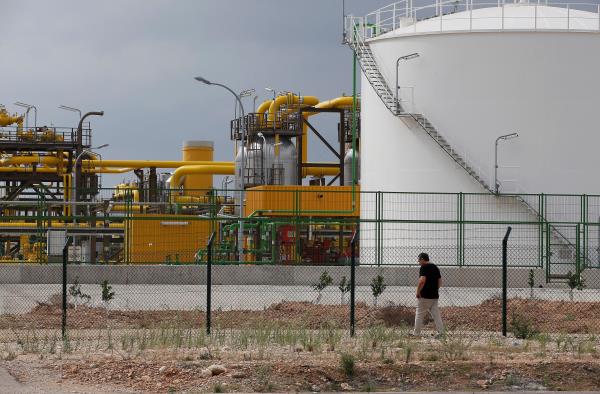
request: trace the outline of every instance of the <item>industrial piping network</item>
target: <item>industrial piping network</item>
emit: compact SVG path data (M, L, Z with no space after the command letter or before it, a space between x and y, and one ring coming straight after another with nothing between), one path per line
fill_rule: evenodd
M174 169L169 178L164 178L162 186L171 189L166 200L148 200L141 187L134 183L117 185L105 214L121 213L126 216L111 216L108 223L105 219L87 219L82 222L61 221L60 216L52 217L50 212L59 207L65 217L71 214L71 206L47 201L48 210L47 229L76 231L89 237L87 241L81 239L72 247L88 248L90 262L95 262L97 253L99 259L109 263L113 251L97 252L93 233L103 228L123 243L122 257L123 262L172 261L171 253L161 249L149 251L147 245L158 244L159 240L138 239L140 231L132 228L140 225L137 221L127 222L128 212L152 219L155 207L170 204L178 208L173 212L155 211L161 215L175 213L173 220L165 221L142 220L146 228L157 226L156 232L160 238L181 238L174 242L183 251L174 258L183 262L201 261L202 239L198 234L208 234L208 222L181 222L187 215L196 212L202 216L208 213L203 207L215 204L225 209L223 218L233 214L232 201L228 196L211 196L212 180L200 180L202 176L221 175L236 175L236 161L227 161L197 160L191 156L183 160L119 160L101 159L91 152L80 160L82 174L87 178L86 185L99 174L135 172L139 178L144 170L156 177L156 169ZM23 129L24 116L10 115L4 107L0 107L0 128L15 125L15 132L0 130L0 182L3 176L13 177L17 174L42 185L49 176L64 184L62 191L65 202L70 202L73 165L73 157L70 150L64 146L68 141L53 128ZM35 211L30 204L17 199L0 202L0 211L10 220L0 223L0 261L14 261L16 255L24 255L26 261L43 261L40 252L47 240L40 238L39 221L28 215ZM286 132L282 121L292 119L300 108L351 110L353 103L353 97L342 97L322 102L313 96L303 96L287 93L261 103L254 115L264 127L272 128L274 142L270 148L279 158L280 136ZM263 228L269 231L261 233L260 227L249 222L244 241L248 261L258 262L266 258L270 263L317 257L302 257L296 249L299 240L291 241L285 236L288 227L267 222ZM297 189L295 201L278 202L268 198L264 201L257 199L252 187L248 188L250 200L246 201L244 215L253 220L270 215L290 215L289 204L311 204L304 199L312 194L298 192L315 191L316 187L288 184ZM308 164L308 131L306 123L301 122L302 150L301 163L308 165L301 170L302 177L313 176L319 178L338 175L337 163ZM339 197L334 204L323 199L317 201L326 204L323 209L294 213L314 216L359 215L353 197L352 206L345 210L338 209ZM235 259L235 250L226 246L237 244L236 221L223 228L218 240L221 254ZM316 242L325 242L325 246L335 245L333 238L326 236L309 239L320 232L314 227L306 236L307 247ZM3 142L11 140L31 144L41 143L42 149L18 148L4 149ZM275 192L287 190L284 183L268 184L257 188ZM337 243L338 257L344 254L344 240L340 229ZM185 224L190 226L185 236L173 232ZM246 139L248 145L257 143L257 134L252 134ZM320 186L318 191L321 199L324 192L337 188ZM186 188L191 186L207 193L199 195ZM37 234L34 242L24 238L25 234ZM307 119L319 112L303 112L302 116ZM16 183L4 181L8 191ZM91 204L84 196L77 204ZM82 140L79 129L76 143L81 144ZM260 241L257 248L253 243L257 236ZM46 253L51 253L46 244ZM268 148L261 144L260 149Z

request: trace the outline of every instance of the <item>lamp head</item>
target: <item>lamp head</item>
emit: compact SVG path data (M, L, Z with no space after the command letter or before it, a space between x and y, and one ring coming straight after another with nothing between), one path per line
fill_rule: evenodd
M103 144L99 146L92 149L98 150L109 146L109 144Z
M274 92L276 91L272 88L268 87L266 87L265 90L270 92Z
M265 135L261 132L257 133L257 136L261 138L265 137L263 136Z
M202 77L198 76L194 78L196 80L200 82L204 83L208 85L211 85L212 83L206 79Z
M501 135L501 139L506 140L515 138L519 137L519 134L515 132L516 133L512 133L502 136Z

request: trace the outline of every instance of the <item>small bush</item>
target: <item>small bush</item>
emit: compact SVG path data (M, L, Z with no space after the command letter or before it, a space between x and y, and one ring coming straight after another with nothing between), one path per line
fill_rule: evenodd
M534 326L531 320L519 314L513 314L511 318L510 327L511 331L516 338L523 339L529 339L535 337L539 332Z
M467 358L467 351L471 348L472 342L468 337L457 333L446 332L442 335L440 339L442 354L447 361L451 361L464 360Z
M338 285L338 289L340 290L341 294L341 304L343 305L345 302L345 294L351 291L351 282L347 280L346 276L343 276L339 284Z
M213 388L213 392L216 393L223 393L226 391L221 383L216 383Z
M112 291L112 286L110 286L107 280L104 280L101 284L102 292L101 296L103 302L107 302L111 301L114 297L116 292Z
M318 283L312 286L314 290L318 292L317 300L316 298L315 303L319 303L322 295L322 291L334 282L332 278L328 273L327 271L323 271L319 279Z
M355 357L349 354L343 353L341 356L340 361L341 367L344 372L347 376L353 376L355 372Z
M381 275L379 275L373 279L371 283L371 287L372 293L374 297L374 305L376 308L377 304L377 301L380 295L383 293L387 286L384 282L384 277Z

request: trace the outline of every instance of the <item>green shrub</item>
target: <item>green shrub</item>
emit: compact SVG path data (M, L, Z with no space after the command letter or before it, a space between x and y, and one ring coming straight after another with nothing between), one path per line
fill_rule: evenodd
M523 339L529 339L535 337L539 332L535 327L531 320L519 314L513 314L511 317L510 327L511 331L516 338Z
M373 279L371 283L371 287L372 293L374 297L374 305L376 308L377 304L377 301L379 296L383 293L387 286L384 282L384 277L381 275L379 275Z
M344 372L347 376L353 376L355 372L355 357L349 354L343 353L341 356L340 361L341 367Z

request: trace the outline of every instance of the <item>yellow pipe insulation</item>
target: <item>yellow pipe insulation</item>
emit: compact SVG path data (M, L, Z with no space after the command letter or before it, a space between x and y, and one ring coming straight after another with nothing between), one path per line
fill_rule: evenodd
M53 220L49 220L52 224L47 228L90 228L89 223L68 223L60 222ZM0 222L0 228L7 227L29 227L36 228L40 225L36 222ZM124 223L109 223L109 228L124 228ZM96 221L96 227L103 228L103 221Z
M152 167L159 168L176 168L191 165L227 165L232 162L202 161L167 161L145 160L82 160L82 165L84 168L95 167L117 167L140 168L148 168Z
M346 108L352 108L353 104L353 97L349 96L342 96L337 98L321 102L315 105L315 108L324 109L328 109L335 108L339 109ZM302 162L305 163L307 162L308 140L307 126L303 124L302 135ZM305 112L303 116L306 119L319 113L315 112ZM337 173L333 174L334 175L338 174Z
M209 174L234 175L234 162L227 162L226 164L200 165L187 165L177 168L173 173L171 177L170 185L172 189L179 188L182 182L185 175L198 174Z
M19 116L15 114L11 116L6 110L4 107L0 108L0 127L3 127L8 126L13 124L17 124L18 130L22 130L23 126L24 116Z

